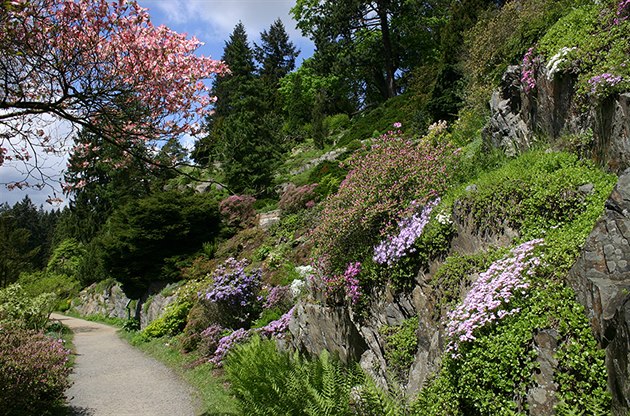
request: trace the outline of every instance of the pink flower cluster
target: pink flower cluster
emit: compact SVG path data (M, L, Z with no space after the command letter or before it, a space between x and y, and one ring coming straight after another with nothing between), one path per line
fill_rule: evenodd
M440 203L440 197L425 205L420 214L416 213L409 217L398 222L399 233L395 236L391 236L374 248L374 254L373 259L378 264L391 266L404 256L415 251L413 247L415 241L419 238L429 221L431 212Z
M481 274L472 286L463 302L448 314L447 334L451 339L447 350L456 356L460 343L475 340L474 331L493 322L518 312L519 308L509 309L508 305L513 296L517 293L524 294L529 285L526 279L526 275L532 275L534 267L540 264L540 259L532 255L534 247L542 243L543 239L536 239L522 244L512 250L508 256L493 263L487 271Z
M535 70L535 65L537 60L534 56L534 48L529 48L523 58L522 64L521 77L521 82L523 86L523 92L528 93L536 87Z
M322 279L325 286L326 294L327 299L333 299L339 296L344 296L350 300L353 305L357 304L361 296L361 292L360 283L357 277L361 271L361 262L349 263L343 275L333 275L332 277L324 276Z

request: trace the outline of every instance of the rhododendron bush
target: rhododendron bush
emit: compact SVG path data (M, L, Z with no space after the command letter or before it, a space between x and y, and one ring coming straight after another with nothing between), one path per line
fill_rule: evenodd
M194 134L212 99L203 80L227 70L222 62L192 54L202 44L196 39L172 31L166 27L153 25L146 10L133 1L15 0L4 3L0 22L0 165L13 161L37 168L37 154L63 151L64 138L49 136L46 125L63 119L72 125L67 137L84 128L125 149L133 149L133 143L152 143L185 134Z
M455 156L454 149L448 144L434 143L428 138L413 139L397 129L375 139L371 146L358 151L348 161L350 172L340 187L338 192L326 201L321 216L321 221L313 233L316 244L316 256L326 258L328 272L343 272L348 264L373 256L373 247L387 236L398 232L398 221L411 215L418 205L422 206L444 192L447 186Z

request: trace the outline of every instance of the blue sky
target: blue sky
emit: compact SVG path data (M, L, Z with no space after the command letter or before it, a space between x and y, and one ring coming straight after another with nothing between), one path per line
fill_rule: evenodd
M153 24L158 25L163 24L176 31L196 37L205 44L198 50L199 54L217 59L221 58L224 44L238 22L242 21L246 28L251 46L260 41L259 33L268 29L275 19L280 18L283 22L292 42L302 51L297 63L299 67L303 59L312 55L314 47L311 41L301 36L289 12L296 0L138 0L139 4L149 10ZM28 194L36 205L42 205L46 208L51 207L45 202L53 193L53 189L48 187L42 190L30 189L9 191L2 186L0 190L0 204L6 202L12 205ZM20 178L19 173L9 166L0 166L0 182L6 182ZM65 166L65 161L62 157L49 161L47 171L53 175L58 175L59 169ZM61 190L57 186L57 194L62 197Z

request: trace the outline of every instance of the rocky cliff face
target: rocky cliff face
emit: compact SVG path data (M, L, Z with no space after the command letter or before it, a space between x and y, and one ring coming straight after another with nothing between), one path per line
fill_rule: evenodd
M542 137L559 147L573 147L612 172L619 174L630 166L630 93L610 97L592 102L588 105L578 97L575 91L575 79L573 75L558 73L550 76L545 67L541 67L536 78L536 88L525 94L520 87L520 66L510 66L504 75L499 89L494 92L490 104L492 116L483 133L491 145L505 150L508 155L514 155L531 147L537 137Z
M146 327L149 323L159 317L167 306L176 300L175 295L165 295L162 293L168 293L168 287L161 285L150 288L148 292L139 300L131 300L124 294L119 283L112 283L104 287L98 284L94 284L83 290L73 302L72 307L78 311L82 316L99 315L107 317L124 319L135 318L139 320L142 328Z
M630 238L630 170L626 170L619 178L618 184L607 202L605 212L586 241L583 252L569 274L569 280L573 286L580 302L586 307L593 331L601 347L606 350L606 363L608 374L608 384L613 396L613 406L614 414L627 415L630 408L630 246L628 242Z

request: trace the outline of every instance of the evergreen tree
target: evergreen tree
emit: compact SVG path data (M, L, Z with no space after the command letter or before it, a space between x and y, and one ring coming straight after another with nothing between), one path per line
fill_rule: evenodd
M291 41L281 20L277 19L270 27L268 31L264 31L260 34L261 40L261 45L255 45L255 56L260 66L259 71L260 76L273 88L277 89L279 85L279 80L295 69L295 62L299 52Z

